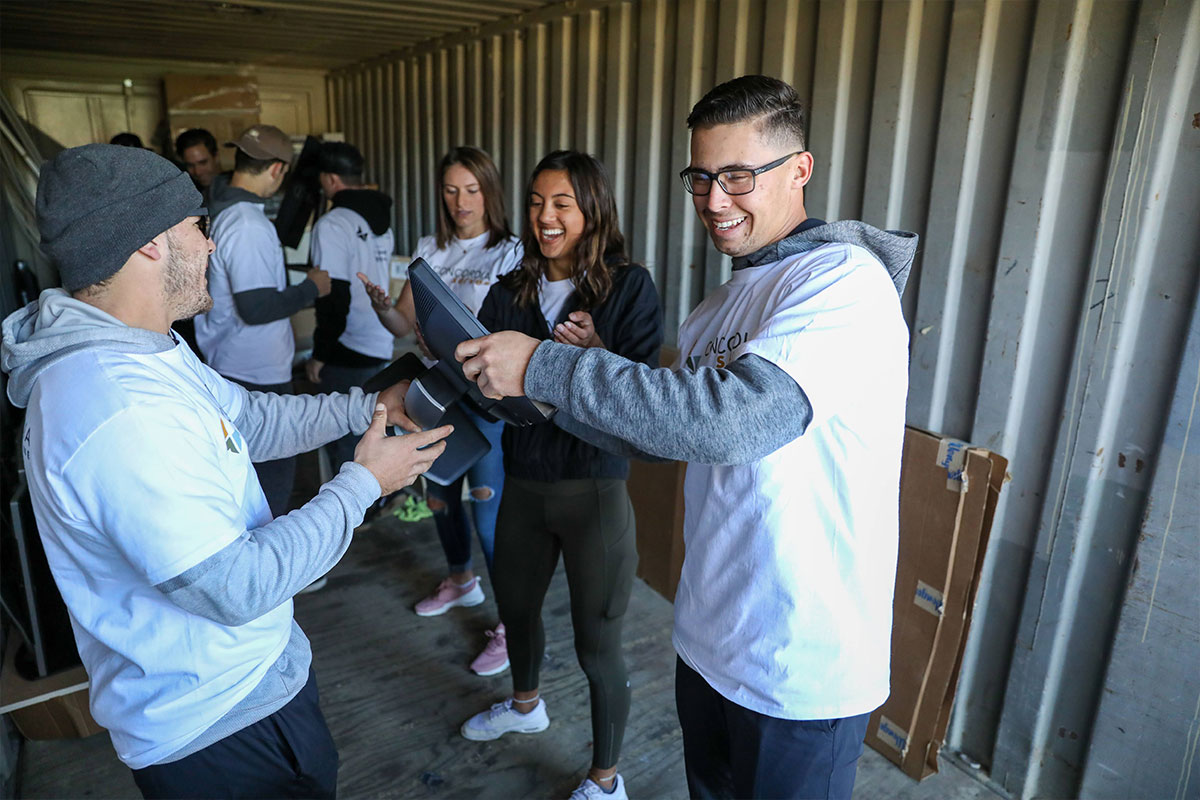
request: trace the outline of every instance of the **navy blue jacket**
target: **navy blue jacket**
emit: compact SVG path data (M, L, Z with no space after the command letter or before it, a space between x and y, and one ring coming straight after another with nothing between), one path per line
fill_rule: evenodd
M506 475L518 478L550 482L571 479L598 478L627 478L629 470L628 459L597 448L559 428L553 422L524 428L506 426L502 439ZM634 361L643 362L657 369L664 335L662 315L657 292L649 272L639 264L616 267L611 291L604 302L590 311L598 334L606 349ZM489 331L515 330L541 340L553 338L539 306L523 307L518 305L514 291L497 282L491 288L477 316ZM558 324L579 308L578 293L574 293L567 299Z

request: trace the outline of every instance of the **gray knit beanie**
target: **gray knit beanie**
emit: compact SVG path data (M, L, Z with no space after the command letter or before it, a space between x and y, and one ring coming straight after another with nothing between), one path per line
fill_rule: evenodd
M104 280L117 273L135 251L188 216L204 214L202 194L196 190L189 176L169 161L148 150L104 144L90 144L65 150L42 166L35 205L43 250L56 262L64 289L71 293Z

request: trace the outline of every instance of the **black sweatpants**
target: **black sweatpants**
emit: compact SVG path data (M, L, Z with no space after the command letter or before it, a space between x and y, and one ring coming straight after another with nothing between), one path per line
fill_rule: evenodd
M621 648L622 619L628 605L637 563L634 515L623 479L579 479L549 483L508 477L497 521L493 581L501 620L505 625L515 691L531 691L539 687L539 668L544 654L545 634L541 619L542 604L561 552L568 581L576 654L589 682L593 732L593 766L603 770L617 763L630 705L630 686Z
M134 780L145 798L319 798L332 800L336 795L338 764L337 750L320 709L316 679L311 669L306 684L299 694L275 713L182 759L133 771Z

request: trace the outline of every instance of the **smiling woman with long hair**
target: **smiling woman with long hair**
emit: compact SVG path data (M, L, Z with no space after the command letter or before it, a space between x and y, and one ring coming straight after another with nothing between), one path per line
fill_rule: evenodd
M627 796L616 767L630 704L630 686L621 648L621 628L637 564L634 518L625 484L629 468L627 459L599 450L550 423L526 428L507 427L503 435L506 487L497 523L494 580L501 620L506 626L513 679L513 696L464 722L461 733L470 740L490 740L509 732L536 733L550 725L545 702L539 695L539 670L546 644L540 609L561 553L569 584L576 653L589 681L593 732L593 766L572 797ZM601 163L588 154L559 150L545 157L533 171L526 194L528 206L522 229L525 256L519 268L502 277L488 293L478 316L490 331L512 330L581 347L601 347L656 367L664 332L657 294L647 269L629 261L609 180Z

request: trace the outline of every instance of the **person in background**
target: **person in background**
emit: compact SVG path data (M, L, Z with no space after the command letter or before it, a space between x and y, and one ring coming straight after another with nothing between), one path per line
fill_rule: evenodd
M312 358L305 364L308 381L326 391L343 392L354 386L361 386L391 360L394 339L372 309L372 301L357 276L359 272L384 285L388 281L394 241L391 225L392 199L379 191L363 188L364 160L358 148L341 142L323 142L319 159L319 181L326 198L332 202L332 209L320 217L312 230L311 261L330 275L331 292L317 300ZM327 445L335 473L343 462L352 460L356 439L349 435Z
M174 146L178 160L182 163L197 189L201 192L203 203L207 207L210 201L210 188L216 178L228 183L228 176L221 175L218 157L216 140L208 130L193 128L182 133L176 138ZM196 339L194 319L189 318L176 321L171 327L186 340L190 348L203 359L202 352Z
M255 125L245 131L233 144L237 149L235 167L230 183L212 195L208 209L213 218L212 235L216 248L211 259L207 281L213 304L211 311L196 317L196 338L212 369L252 391L291 394L294 339L289 317L332 290L328 273L318 268L311 269L301 284L288 286L283 250L276 229L264 212L263 203L279 190L294 152L288 135L272 125ZM295 459L291 456L254 464L274 515L287 513L295 475Z
M698 305L679 332L680 358L672 369L657 369L596 348L586 350L506 332L463 343L456 355L487 397L522 395L557 406L556 423L615 452L688 462L685 486L685 557L675 601L676 694L690 794L695 797L819 797L849 800L870 714L889 694L892 608L898 544L898 494L908 372L908 332L899 300L916 252L916 234L879 230L859 221L824 222L807 216L804 190L813 172L813 157L806 149L803 107L795 88L775 78L752 74L718 85L696 103L689 117L691 160L680 176L717 251L732 257L733 276Z
M540 609L561 555L566 570L577 658L589 681L593 752L591 769L571 798L628 797L617 766L630 706L631 688L621 646L622 621L630 598L638 558L633 510L626 487L628 459L601 450L551 423L504 430L503 444L507 481L497 525L494 579L501 618L506 626L513 681L513 696L468 719L460 729L465 739L490 741L507 733L535 733L549 726L546 701L539 694L539 672L546 644ZM524 258L520 269L503 276L485 298L478 318L489 331L516 331L520 337L565 343L580 351L602 350L639 364L657 365L664 333L659 298L648 270L628 260L611 186L603 166L592 156L573 151L555 151L541 160L531 175L526 194L528 206L523 225Z
M176 155L202 195L206 206L210 201L211 186L217 181L228 182L228 176L222 174L216 139L209 131L201 128L193 128L185 131L176 138L174 145Z
M477 313L488 291L497 280L520 265L523 252L521 242L511 233L503 202L500 175L488 154L476 147L456 147L443 157L436 172L438 213L435 234L419 239L413 258L424 258L472 313ZM480 605L486 599L474 570L468 517L462 498L463 479L444 487L429 482L427 496L448 566L448 576L414 608L419 616L438 616L455 607ZM494 586L492 569L496 523L505 481L501 435L504 424L475 415L473 421L491 444L491 450L467 471L465 479L470 485L471 518ZM399 338L415 330L416 320L411 287L406 284L394 306L380 285L360 274L383 324ZM470 664L471 671L483 676L498 674L509 667L505 627L502 622L486 633L486 646Z
M41 168L35 205L42 244L64 283L3 320L0 354L11 402L27 410L22 445L33 508L49 568L61 594L90 684L90 710L146 798L245 797L335 798L339 756L319 704L310 643L293 618L293 596L342 558L367 507L381 495L410 483L441 454L449 428L388 438L387 423L417 430L404 413L404 383L378 393L287 397L248 391L204 366L170 331L170 324L212 306L204 275L213 243L205 234L200 194L176 165L147 150L92 144L63 151ZM253 456L278 457L310 449L350 431L365 432L350 462L307 504L284 518L274 518L250 462Z

